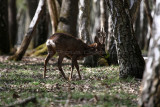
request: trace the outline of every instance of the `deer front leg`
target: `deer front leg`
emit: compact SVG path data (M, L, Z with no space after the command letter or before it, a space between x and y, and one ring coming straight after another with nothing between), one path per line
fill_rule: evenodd
M45 57L44 66L43 78L47 77L46 76L46 67L48 62L51 57L52 59L52 56L56 53L54 52L49 52L46 58Z
M79 77L80 81L82 79L80 74L79 67L77 60L75 60L75 66L77 70Z
M74 67L74 62L75 64L74 60L76 59L72 58L71 71L69 78L69 80L72 80L72 78Z
M58 66L59 70L64 78L64 79L68 80L67 79L64 72L63 73L62 66L62 62L64 57L63 56L59 56L58 61Z

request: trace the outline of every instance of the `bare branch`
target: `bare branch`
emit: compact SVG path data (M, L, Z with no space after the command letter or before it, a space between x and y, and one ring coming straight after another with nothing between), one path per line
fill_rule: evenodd
M25 105L30 102L37 103L36 97L34 96L30 97L29 97L23 100L17 101L12 104L7 106L8 107L14 107L20 105Z
M39 20L41 15L44 8L45 2L45 0L40 0L35 14L31 22L27 32L26 33L23 40L19 50L16 52L16 54L10 57L9 56L9 60L13 60L18 61L16 60L21 60L27 49L32 38L33 34L34 31Z

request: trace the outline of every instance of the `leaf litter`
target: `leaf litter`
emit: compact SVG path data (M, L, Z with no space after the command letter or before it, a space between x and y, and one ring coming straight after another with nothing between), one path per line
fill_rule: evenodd
M93 68L89 67L85 67L82 65L82 61L79 61L79 64L82 77L82 80L79 80L78 75L76 70L74 70L73 81L68 81L64 80L61 76L57 66L57 58L52 59L47 66L47 78L43 79L42 77L43 71L43 65L44 57L23 57L22 61L16 62L6 60L8 56L0 56L0 92L1 90L0 97L0 106L8 105L20 99L24 99L32 95L36 96L38 101L38 105L42 107L44 106L48 107L53 106L83 106L112 106L116 107L123 106L130 106L132 107L137 106L138 98L139 97L141 80L137 80L132 78L125 80L119 79L118 74L119 76L118 66L114 66L106 67L107 66ZM71 69L71 64L70 66L71 61L66 58L63 62L63 69L66 75L69 76ZM28 106L33 104L29 103Z

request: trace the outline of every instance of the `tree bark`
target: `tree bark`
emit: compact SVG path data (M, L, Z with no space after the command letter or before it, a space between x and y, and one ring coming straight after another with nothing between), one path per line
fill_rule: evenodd
M80 0L79 3L79 20L78 18L79 22L79 38L83 40L85 43L90 44L91 44L91 40L90 40L91 38L89 32L89 28L90 14L89 15L90 11L90 0ZM93 66L93 56L88 56L84 58L84 63L82 63L86 66Z
M108 20L107 13L107 5L105 0L100 0L100 22L101 26L100 27L100 31L103 32L103 30L106 34L105 35L107 36L108 29L107 31L108 27L108 25L107 27L108 23L107 18Z
M148 31L147 36L145 40L145 45L144 50L148 50L149 46L150 40L152 36L151 32L153 20L153 15L150 14L154 11L153 10L154 5L153 7L154 4L152 0L145 0L144 2L145 6L146 7L144 7L147 15L148 23Z
M59 22L57 30L57 32L63 32L71 34L74 36L77 36L77 33L76 28L77 24L78 8L78 1L80 0L63 0L62 3L60 15Z
M111 18L111 14L109 14L108 21L108 30L107 43L107 47L106 45L107 49L107 50L109 54L109 59L111 64L117 65L118 64L117 53L116 46L114 38L113 26L112 22L113 23Z
M34 45L35 43L34 47L36 47L46 42L48 35L48 26L49 20L48 22L49 17L48 13L47 15L46 5L45 5L43 10L41 18L37 26L37 35L39 36L35 36L35 41Z
M127 6L129 8L129 12L131 17L132 22L134 23L137 17L137 14L140 6L140 4L142 0L127 0L128 1L128 6L126 5L127 4L126 1L125 2L126 3L125 6ZM129 7L128 6L129 6Z
M160 63L160 32L159 34L160 29L159 24L160 24L159 20L160 14L160 1L156 1L156 5L155 14L153 21L152 30L152 36L149 48L148 60L146 66L143 78L142 85L142 92L139 104L142 107L160 107L160 65L159 67Z
M10 51L10 44L8 30L8 0L0 0L0 54L8 54Z
M89 26L90 14L89 16L90 10L90 1L88 0L80 0L79 9L80 13L79 11L80 14L78 15L80 16L79 19L79 38L82 39L85 43L90 44L91 44L89 32Z
M133 26L131 20L131 15L130 17L128 6L124 5L126 4L126 1L120 0L108 0L108 4L110 12L111 12L113 25L114 31L114 36L116 43L118 59L120 75L120 78L126 78L130 76L133 77L138 78L142 78L143 73L145 64L144 60L141 54L141 51L137 43L137 41L134 35Z
M52 34L54 34L56 32L58 24L58 17L59 19L58 11L56 5L55 0L47 0L47 3L50 16L52 27Z
M9 25L9 33L11 45L12 49L13 48L16 42L17 36L17 21L16 17L17 15L16 0L9 0L8 4L9 6L8 7L8 11Z
M145 5L145 9L147 16L148 21L151 28L152 28L153 16L152 18L151 12L152 12L149 5L149 0L146 0L144 1Z
M16 54L12 56L8 59L12 60L16 60L15 61L21 60L25 53L32 38L33 34L34 31L39 20L41 15L44 8L45 2L45 0L40 0L38 6L38 7L34 16L31 22L27 32L25 35L19 50L15 53Z

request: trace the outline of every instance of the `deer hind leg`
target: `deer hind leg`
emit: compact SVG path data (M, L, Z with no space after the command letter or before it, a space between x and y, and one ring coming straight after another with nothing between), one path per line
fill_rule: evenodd
M73 58L72 58L71 71L69 78L69 80L72 80L72 78L74 67L74 63L75 59Z
M51 46L47 46L48 50L48 54L46 58L45 57L44 65L44 69L43 78L47 77L46 76L46 67L48 62L56 52Z
M77 60L75 60L75 66L77 70L79 77L80 81L81 79L81 74L80 76L79 66Z
M63 55L59 55L58 62L58 66L59 70L64 78L64 79L68 80L67 79L64 72L63 71L62 67L62 63L64 56Z

